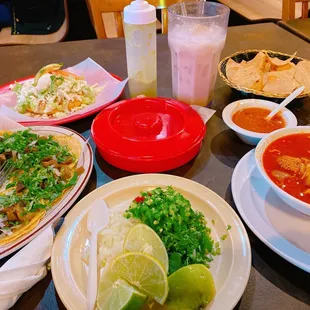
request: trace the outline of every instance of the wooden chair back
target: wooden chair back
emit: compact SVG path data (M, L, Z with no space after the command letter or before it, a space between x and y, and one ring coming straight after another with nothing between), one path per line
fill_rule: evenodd
M295 15L296 3L301 3L302 9L302 13L301 18L308 18L309 2L308 0L283 0L282 13L282 20L285 21L291 20L295 19Z
M115 24L117 37L121 37L124 36L123 26L122 19L122 14L124 7L130 4L132 0L87 0L88 8L91 16L92 22L96 32L98 38L107 38L107 33L105 27L105 23L103 19L102 15L106 13L114 13L114 22ZM161 9L162 23L162 33L167 33L168 25L168 16L167 7L177 2L181 2L183 0L148 0L149 4L155 5L156 9Z

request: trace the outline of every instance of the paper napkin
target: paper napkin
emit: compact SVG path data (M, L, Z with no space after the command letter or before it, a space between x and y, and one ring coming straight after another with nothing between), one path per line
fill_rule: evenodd
M213 116L216 111L217 110L215 110L201 106L194 105L190 105L200 116L205 124L206 124L209 119ZM140 95L136 97L139 98L144 98L147 96L141 95Z
M45 264L51 256L54 234L52 227L50 226L44 230L41 234L34 239L27 245L4 264L0 269L0 309L4 310L8 309L14 305L21 295L46 276L47 272Z
M192 105L191 106L201 117L204 123L206 124L207 122L213 115L216 111L212 109L200 106Z

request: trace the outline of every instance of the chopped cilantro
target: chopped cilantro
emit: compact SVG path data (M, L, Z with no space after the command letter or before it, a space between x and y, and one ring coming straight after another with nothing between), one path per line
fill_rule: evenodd
M15 161L12 157L7 159L15 168L11 174L6 189L12 188L12 193L9 195L0 195L0 209L11 206L19 202L23 202L24 206L25 212L32 212L39 209L45 209L50 207L55 199L61 196L65 189L76 184L78 176L76 172L70 180L64 180L59 176L55 175L52 167L44 167L41 162L47 158L55 158L59 164L64 162L68 159L74 157L65 146L61 146L57 141L53 140L52 136L46 137L40 136L28 130L14 132L13 134L4 133L0 142L0 153L15 151L17 154ZM16 188L17 180L25 186L25 190L20 193L16 193Z
M145 224L152 228L159 236L165 245L169 258L169 274L184 266L191 264L203 264L209 267L209 263L213 261L213 256L220 254L219 244L215 245L211 235L211 229L206 226L206 221L202 213L192 209L189 201L181 194L177 192L171 186L166 189L159 188L146 192L141 192L141 196L136 198L125 212L124 216L128 218L132 217L140 220Z

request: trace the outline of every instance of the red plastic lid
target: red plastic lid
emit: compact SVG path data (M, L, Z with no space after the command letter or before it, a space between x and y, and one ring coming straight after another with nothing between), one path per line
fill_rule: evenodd
M202 140L205 134L206 128L200 116L196 111L186 104L172 99L158 98L136 98L115 103L104 110L94 119L91 130L93 138L101 155L109 162L116 166L126 170L138 172L162 171L175 168L175 164L180 165L180 161L176 160L174 164L170 159L181 157L188 161L198 153ZM151 164L156 163L157 167L145 169L140 167L134 168L135 164L140 165L144 163ZM193 148L197 149L194 155L188 159L188 153L193 152ZM172 163L167 168L167 160ZM128 160L127 165L122 160ZM161 166L161 161L165 166Z

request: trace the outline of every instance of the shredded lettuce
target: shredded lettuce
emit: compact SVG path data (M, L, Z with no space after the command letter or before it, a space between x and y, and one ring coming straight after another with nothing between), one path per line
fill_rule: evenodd
M70 75L66 76L46 73L40 77L38 84L34 86L33 81L27 81L23 84L16 83L10 87L17 97L17 104L15 108L21 114L29 113L33 116L53 117L57 117L60 115L65 115L83 108L87 105L94 103L97 95L104 89L95 85L90 86L84 79L78 79L75 77Z

